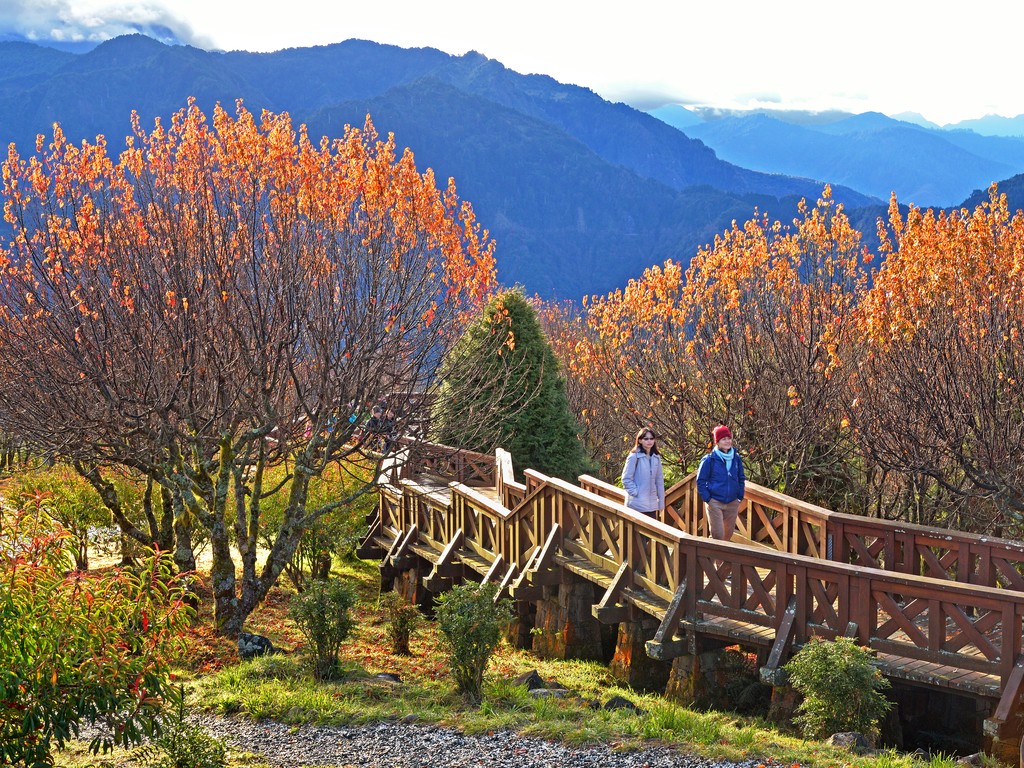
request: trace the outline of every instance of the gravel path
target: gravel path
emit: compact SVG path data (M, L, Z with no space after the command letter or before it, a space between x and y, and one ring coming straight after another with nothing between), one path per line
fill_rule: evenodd
M356 727L322 726L293 727L274 722L202 715L193 718L215 736L247 752L259 753L273 768L301 768L305 766L364 766L368 768L717 768L755 768L761 761L740 764L710 761L665 748L619 753L605 746L574 748L502 731L487 735L469 736L450 729L423 725L388 722Z

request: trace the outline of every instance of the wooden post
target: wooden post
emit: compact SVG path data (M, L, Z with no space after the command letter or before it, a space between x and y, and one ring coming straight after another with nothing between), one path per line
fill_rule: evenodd
M659 691L664 689L668 681L671 670L670 662L653 659L646 652L646 642L653 638L659 626L658 620L651 618L639 618L634 621L623 621L619 623L616 647L609 669L612 676L634 688L645 691Z
M984 751L996 757L1002 762L1011 765L1017 763L1024 768L1024 739L1022 739L1022 715L1021 706L1024 683L1024 656L1020 656L1016 660L993 714L983 722Z
M532 647L533 652L544 658L601 660L603 656L601 642L601 625L592 615L592 608L596 601L593 584L566 571L561 584L543 587L543 597L538 598Z

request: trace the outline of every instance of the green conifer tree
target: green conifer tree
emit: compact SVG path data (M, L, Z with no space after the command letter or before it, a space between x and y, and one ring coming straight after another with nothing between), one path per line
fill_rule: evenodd
M432 436L437 442L487 453L500 446L511 453L518 477L526 467L570 481L592 469L579 434L579 427L567 401L564 378L535 312L518 287L498 294L489 302L481 316L469 326L442 369L442 383L432 413Z

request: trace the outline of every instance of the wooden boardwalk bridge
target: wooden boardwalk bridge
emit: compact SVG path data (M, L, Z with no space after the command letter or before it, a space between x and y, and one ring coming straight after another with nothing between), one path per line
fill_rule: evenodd
M691 663L711 643L740 645L756 652L762 680L780 685L779 670L792 653L812 638L850 637L875 652L880 670L892 680L973 698L982 712L985 750L1018 761L1024 653L1024 543L836 513L749 483L734 543L708 539L693 475L668 489L663 519L653 519L627 509L623 490L586 475L573 484L526 469L524 484L514 480L511 456L499 449L493 457L420 441L405 443L399 454L386 460L379 491L379 504L359 554L380 559L383 580L405 586L409 597L424 600L462 580L496 582L527 616L529 606L539 618L541 603L559 599L558 590L589 586L591 620L607 624L629 625L649 627L640 645L652 659Z

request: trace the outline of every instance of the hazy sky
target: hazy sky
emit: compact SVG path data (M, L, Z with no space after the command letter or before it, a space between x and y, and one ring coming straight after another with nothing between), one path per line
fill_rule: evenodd
M1009 117L1024 113L1024 88L1019 84L1019 0L966 3L947 0L861 0L855 3L832 0L706 0L698 4L684 0L635 0L623 2L531 0L498 3L485 0L390 0L386 3L340 0L288 0L270 3L250 0L143 0L134 3L103 0L0 0L0 32L12 32L32 38L103 39L137 29L211 49L267 51L332 43L355 37L407 47L429 46L457 55L473 49L519 72L547 74L560 81L589 87L605 98L647 108L667 103L744 108L763 106L792 109L917 112L940 125L994 113Z

